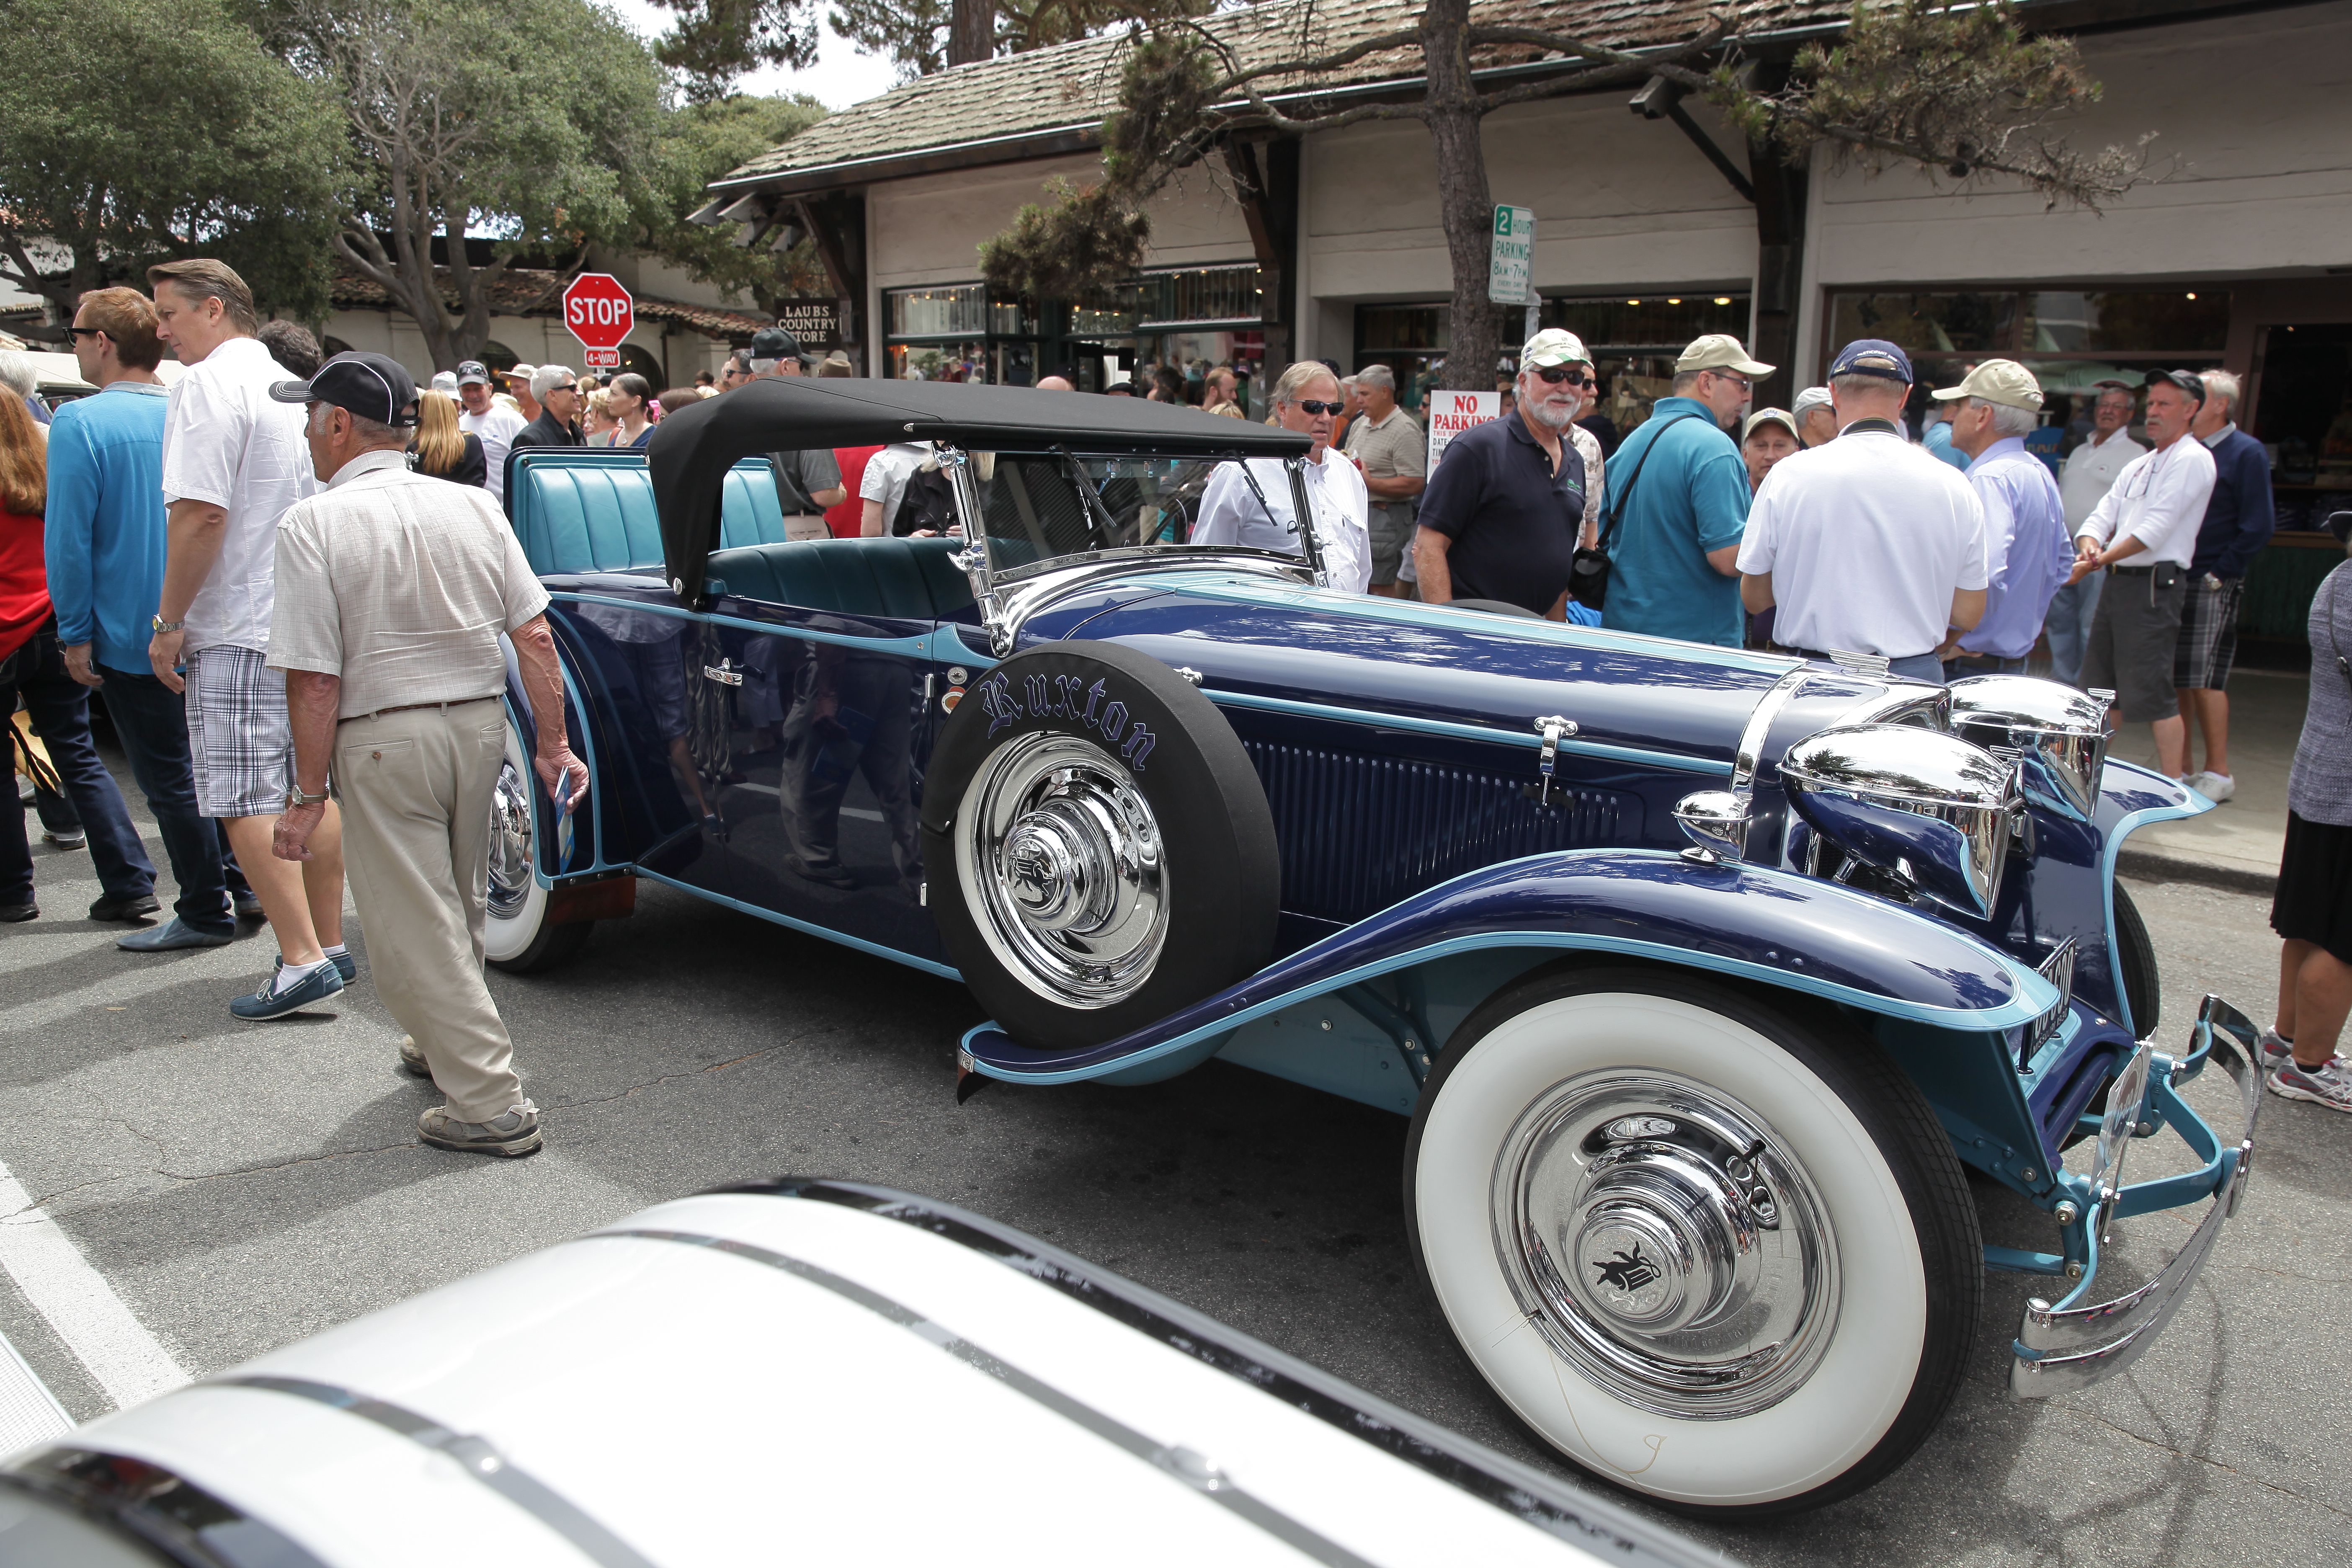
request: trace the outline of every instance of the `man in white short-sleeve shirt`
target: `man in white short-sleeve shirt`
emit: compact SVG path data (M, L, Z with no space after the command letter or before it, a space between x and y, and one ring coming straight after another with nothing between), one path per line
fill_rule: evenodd
M528 421L513 408L497 400L490 373L480 361L466 361L457 369L457 394L462 408L458 422L462 432L476 435L481 441L487 468L486 487L493 500L502 502L506 459L517 437L528 427Z
M1860 340L1844 347L1832 365L1829 384L1842 433L1826 445L1786 457L1770 470L1754 497L1738 560L1744 605L1751 614L1776 605L1775 642L1811 658L1852 651L1885 657L1892 675L1942 685L1945 672L1935 654L1952 628L1971 629L1982 616L1990 572L1982 507L1961 473L1904 438L1898 421L1913 379L1909 361L1899 346L1878 340Z
M184 692L198 810L219 820L279 944L278 977L230 1004L239 1018L273 1018L332 995L356 970L341 937L342 868L339 821L331 814L314 845L314 859L300 868L272 859L269 837L293 783L293 749L282 679L264 664L273 608L275 531L280 515L316 489L299 413L269 398L268 388L288 375L256 338L258 323L250 291L234 270L215 260L194 258L149 268L161 340L173 346L186 372L169 391L161 481L167 506L167 560L149 655L154 674L169 689Z
M860 481L861 532L869 538L889 534L910 478L932 454L928 443L892 443L868 459Z

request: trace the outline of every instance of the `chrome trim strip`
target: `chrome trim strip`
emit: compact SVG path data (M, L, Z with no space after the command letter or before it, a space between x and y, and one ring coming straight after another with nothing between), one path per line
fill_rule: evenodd
M1782 676L1759 701L1744 725L1736 748L1731 777L1733 792L1749 797L1761 759L1761 750L1769 739L1770 728L1787 704L1815 674L1809 666L1801 664Z
M2040 1397L2084 1387L2126 1369L2150 1347L2186 1300L2226 1221L2236 1214L2251 1168L2255 1127L2263 1099L2263 1077L2256 1065L2259 1035L2243 1015L2216 995L2206 996L2191 1036L2195 1048L2220 1061L2240 1089L2245 1121L2237 1146L2219 1149L2213 1161L2215 1202L2192 1237L2158 1275L2137 1289L2108 1302L2062 1309L2037 1298L2028 1302L2014 1351L2010 1390L2017 1397ZM2094 1215L2092 1237L2096 1242L2098 1215Z
M672 1243L724 1253L800 1279L905 1330L958 1361L1107 1442L1151 1465L1300 1553L1336 1568L1374 1568L1371 1563L1308 1525L1240 1488L1203 1457L1180 1446L1167 1446L956 1333L889 1296L801 1258L730 1238L667 1229L631 1228L602 1231L588 1238L614 1237Z
M589 1513L515 1464L485 1438L454 1432L425 1416L392 1403L370 1397L341 1386L303 1379L265 1374L241 1374L205 1380L202 1386L239 1387L302 1398L362 1418L427 1449L448 1455L465 1475L533 1517L604 1568L655 1568L652 1563Z

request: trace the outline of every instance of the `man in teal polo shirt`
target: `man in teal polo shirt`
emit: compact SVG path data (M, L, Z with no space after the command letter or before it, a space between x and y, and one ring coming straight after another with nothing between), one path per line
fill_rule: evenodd
M1656 401L1649 418L1610 458L1606 534L1612 568L1601 623L1607 628L1732 647L1741 647L1745 626L1736 573L1751 491L1745 465L1726 426L1738 421L1753 395L1753 378L1770 374L1774 367L1750 360L1736 337L1711 333L1690 343L1677 359L1672 395Z

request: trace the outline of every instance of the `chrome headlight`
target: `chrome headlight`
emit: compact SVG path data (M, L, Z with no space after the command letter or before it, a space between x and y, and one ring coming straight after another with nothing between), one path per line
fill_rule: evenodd
M2022 809L2015 765L1955 736L1911 726L1833 727L1791 745L1780 764L1782 784L1795 810L1822 838L1852 858L1892 874L1908 887L1960 912L1978 917L1990 916L2004 867L2014 819Z
M1950 685L1951 727L1956 734L2000 756L2021 763L2023 789L2035 803L2079 820L2091 821L2097 807L2107 742L2106 712L2112 693L2086 694L2057 682L2016 675L1990 675L1961 679Z

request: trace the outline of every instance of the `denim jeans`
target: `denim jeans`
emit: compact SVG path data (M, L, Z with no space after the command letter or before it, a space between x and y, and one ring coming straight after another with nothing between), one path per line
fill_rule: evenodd
M2078 684L2090 631L2106 574L2104 571L2090 574L2078 584L2059 587L2045 612L2045 629L2052 655L2053 679L2069 685Z
M187 927L215 933L234 931L226 888L225 837L216 822L198 815L183 695L168 690L154 675L100 667L104 684L99 689L136 782L155 818L179 892L173 910Z
M81 821L103 893L111 898L133 898L152 893L156 876L117 788L91 744L87 690L67 673L52 618L0 665L0 713L13 714L20 696L58 773L66 797ZM23 904L34 900L34 872L22 805L10 791L12 809L0 810L0 903Z
M1932 653L1891 659L1887 672L1894 677L1941 686L1947 683L1944 664Z

